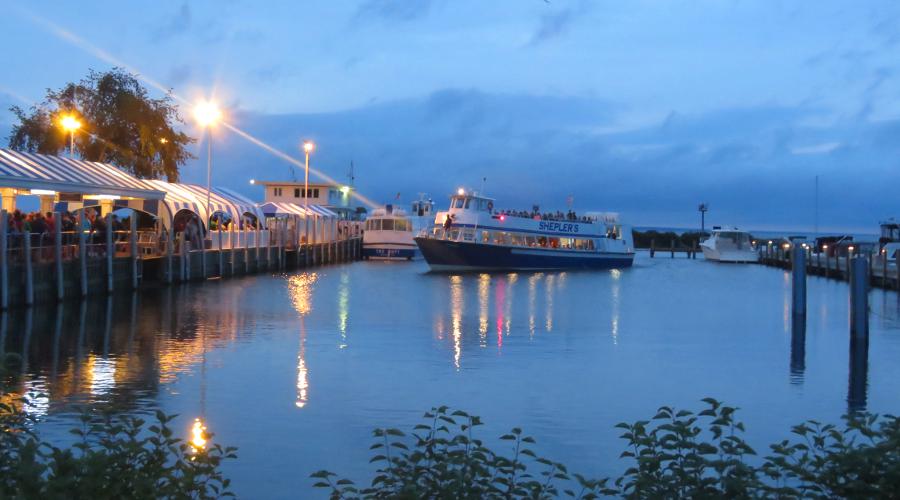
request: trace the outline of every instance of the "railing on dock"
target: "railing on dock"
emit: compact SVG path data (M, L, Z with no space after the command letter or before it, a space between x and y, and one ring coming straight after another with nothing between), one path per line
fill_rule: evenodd
M80 220L65 231L58 225L40 233L21 231L10 223L7 211L0 213L0 308L110 292L120 289L137 289L143 282L167 284L184 281L227 277L271 270L312 266L358 260L361 255L361 232L358 224L342 220L334 228L323 227L317 232L314 224L308 241L301 233L298 221L274 220L268 229L248 227L237 229L233 226L209 232L205 237L184 232L137 228L134 216L128 229L114 228L112 214L106 216L105 224L89 228ZM52 220L61 221L60 213L56 213Z

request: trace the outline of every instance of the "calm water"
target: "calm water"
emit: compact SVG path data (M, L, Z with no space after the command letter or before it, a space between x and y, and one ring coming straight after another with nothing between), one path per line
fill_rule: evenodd
M239 459L227 467L238 494L245 497L310 496L309 472L325 467L358 479L366 475L371 428L381 425L411 429L423 411L444 403L481 415L487 422L480 435L492 438L516 425L538 438L539 452L590 475L616 474L624 465L616 459L622 448L614 423L649 417L660 404L699 408L699 399L710 395L739 406L756 449L787 434L788 426L807 418L835 420L852 405L878 412L900 412L900 320L896 293L873 291L868 370L854 370L851 384L846 284L811 276L805 349L791 343L790 280L784 271L749 265L718 265L700 260L649 258L642 253L632 269L621 271L447 276L426 274L424 263L358 263L301 273L215 282L50 309L4 318L3 348L25 354L21 387L49 394L28 409L42 416L42 432L63 441L80 404L138 414L157 408L182 415L178 423L186 437L192 418L203 417L219 442L239 446Z

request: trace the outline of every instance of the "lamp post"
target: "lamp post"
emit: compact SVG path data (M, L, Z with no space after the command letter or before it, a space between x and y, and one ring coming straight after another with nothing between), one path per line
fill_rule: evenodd
M309 190L308 186L310 154L314 150L315 146L313 142L308 140L303 143L303 148L305 155L305 169L304 192L304 213L308 220L308 204ZM307 233L307 241L309 244L309 238ZM307 231L308 229L308 222L307 223Z
M70 158L74 159L74 134L76 130L80 128L81 124L73 115L65 115L61 120L61 124L64 129L70 134Z
M698 208L701 214L701 230L700 237L702 238L705 232L705 213L709 210L708 203L701 203Z
M211 101L206 101L198 103L194 110L194 115L199 125L208 130L207 143L207 197L206 204L208 218L210 215L211 199L211 152L212 128L221 118L221 112L215 103Z

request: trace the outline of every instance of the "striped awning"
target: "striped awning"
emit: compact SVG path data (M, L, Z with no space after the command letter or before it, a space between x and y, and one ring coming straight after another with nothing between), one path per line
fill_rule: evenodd
M258 206L265 215L271 217L285 215L297 215L303 217L309 216L330 217L337 217L337 214L320 205L308 205L306 211L303 205L287 202L269 202Z
M188 210L198 215L203 222L204 228L208 219L208 215L206 211L205 199L201 200L190 190L184 189L182 184L171 183L160 180L146 180L157 189L166 193L163 202L173 217L179 210ZM156 211L151 213L159 215Z
M9 149L0 149L0 187L27 189L41 189L67 193L78 193L86 195L108 195L146 199L161 199L166 195L155 188L145 180L138 179L110 164L65 158L57 156L14 151Z

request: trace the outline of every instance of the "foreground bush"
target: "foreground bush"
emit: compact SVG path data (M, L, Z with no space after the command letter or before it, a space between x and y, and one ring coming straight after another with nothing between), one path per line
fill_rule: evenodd
M175 436L169 425L174 417L157 412L154 423L150 424L139 418L102 416L96 419L83 414L80 428L71 430L78 442L69 448L59 448L44 441L34 432L34 420L20 409L25 400L14 398L4 391L0 405L0 498L39 498L44 499L67 498L102 499L111 498L213 498L230 495L229 482L219 470L221 461L235 457L234 448L223 448L219 445L196 449Z
M630 463L619 478L590 479L568 470L563 464L538 456L533 449L536 441L517 428L499 438L510 443L505 455L487 448L473 431L482 424L479 417L441 407L424 414L425 423L416 426L409 437L398 429L376 429L372 461L380 466L369 486L363 488L326 470L312 474L316 487L329 489L332 498L547 498L561 496L589 499L606 495L632 498L897 498L900 493L900 418L869 415L847 416L842 427L810 421L792 428L793 438L771 445L769 455L762 457L741 437L745 427L735 419L736 409L706 398L706 408L697 413L664 407L651 420L619 425L627 449L620 455Z

